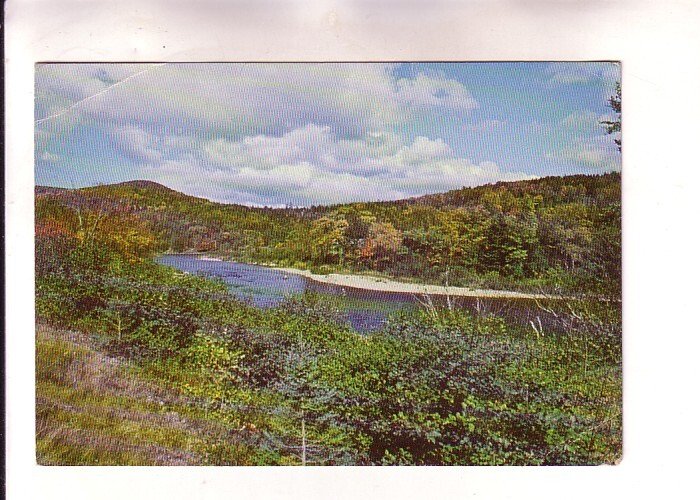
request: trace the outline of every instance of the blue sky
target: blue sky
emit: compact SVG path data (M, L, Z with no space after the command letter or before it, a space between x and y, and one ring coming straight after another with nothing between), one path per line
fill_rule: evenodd
M152 180L186 193L217 201L268 206L327 204L352 201L389 200L500 181L580 173L620 171L620 153L598 122L612 117L607 102L620 75L617 63L420 63L392 64L167 64L44 64L36 66L36 184L66 187L77 187L139 179Z

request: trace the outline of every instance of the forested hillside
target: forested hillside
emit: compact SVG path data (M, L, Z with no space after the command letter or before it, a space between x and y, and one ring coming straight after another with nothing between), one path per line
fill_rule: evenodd
M37 458L41 464L206 464L210 465L353 464L598 464L618 461L621 448L621 333L619 304L609 301L564 299L537 311L551 320L516 326L491 313L441 305L393 314L382 329L367 335L359 334L324 296L297 295L270 309L259 309L230 295L225 284L156 264L152 255L165 250L215 251L236 258L350 270L378 270L424 280L449 270L450 279L488 279L510 286L585 284L598 292L619 290L619 175L552 179L468 189L412 200L302 209L261 209L218 204L184 195L153 183L136 182L76 190L36 188Z
M40 221L47 217L59 226L71 223L69 219L51 216L65 206L81 209L98 224L113 223L117 216L128 224L145 224L153 238L148 244L158 251L187 251L210 252L235 260L262 262L326 272L378 272L401 278L435 283L500 288L558 288L616 295L620 290L621 220L620 174L612 173L604 175L553 177L469 188L393 202L357 203L325 207L277 209L220 204L189 196L152 182L138 181L74 190L37 187L37 213Z

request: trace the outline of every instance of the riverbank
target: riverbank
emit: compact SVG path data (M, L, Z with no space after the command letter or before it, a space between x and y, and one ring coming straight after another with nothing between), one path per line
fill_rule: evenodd
M219 255L212 255L207 253L173 252L167 252L162 255L185 255L197 258L204 261L219 261L261 266L290 274L298 275L316 282L361 290L419 295L428 295L462 297L504 299L524 299L528 300L547 299L554 299L559 297L541 293L523 292L519 291L435 285L431 284L403 282L384 277L366 275L333 273L325 274L317 274L307 269L300 269L288 267L279 267L271 263L249 262L241 262L227 259Z
M458 297L491 298L526 299L543 299L552 298L542 294L502 290L480 289L464 287L446 286L400 282L385 278L361 275L345 274L315 274L308 270L301 270L293 268L286 268L267 266L291 274L295 274L322 283L357 289L385 292L414 294L419 295L446 295Z

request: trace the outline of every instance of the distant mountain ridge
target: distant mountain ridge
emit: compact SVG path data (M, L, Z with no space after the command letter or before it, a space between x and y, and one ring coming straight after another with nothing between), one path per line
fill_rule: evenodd
M548 176L532 179L513 181L502 181L471 187L464 187L440 193L428 194L396 201L380 203L398 203L421 204L433 206L465 206L478 199L485 193L491 191L509 191L516 196L531 195L551 195L565 185L588 187L588 190L594 191L598 187L620 182L622 176L618 171L599 174L580 174L564 176Z
M146 195L150 192L174 196L216 205L237 207L268 212L272 210L289 211L315 211L351 205L405 205L418 204L436 207L444 206L449 207L467 206L482 196L485 192L497 190L508 190L518 197L527 194L534 195L551 193L562 185L602 185L620 181L620 172L598 174L581 174L565 176L550 176L518 181L503 181L471 187L464 187L444 192L423 195L395 200L388 200L368 202L354 202L326 205L316 205L308 207L284 208L262 207L251 207L238 203L217 202L184 193L154 181L146 180L134 180L110 184L103 184L74 189L37 185L34 192L38 195L59 195L71 192L80 192L92 194L142 194Z

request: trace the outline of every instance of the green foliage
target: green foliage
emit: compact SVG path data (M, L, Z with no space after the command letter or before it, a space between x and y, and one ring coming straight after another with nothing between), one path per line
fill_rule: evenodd
M447 269L452 286L477 286L486 282L513 289L554 289L620 296L620 177L617 173L594 176L555 177L463 189L399 202L365 203L298 209L259 209L215 203L183 195L153 183L135 182L72 191L40 192L37 201L37 238L44 248L36 266L49 268L51 261L64 262L65 250L78 240L83 248L73 256L84 263L126 269L134 260L158 250L211 252L239 261L272 263L329 272L353 272L376 271L398 277L443 285Z
M620 259L619 176L557 178L464 190L414 201L279 211L220 206L149 185L134 183L37 197L37 317L43 322L89 336L97 351L40 340L37 365L40 393L48 401L39 411L38 451L46 463L159 463L160 456L211 464L299 464L302 443L306 444L308 464L610 464L619 458L621 446L621 339L619 303L564 300L541 307L558 328L545 329L533 320L532 329L514 327L498 317L438 307L397 314L382 331L360 336L328 301L313 294L292 298L277 308L263 311L229 297L223 283L188 275L154 264L145 257L182 237L181 245L229 245L227 252L251 259L261 256L348 269L375 269L406 276L494 286L555 287L619 297ZM173 431L173 420L156 417L157 403L126 398L124 392L153 394L153 389L132 386L138 379L166 389L171 395L163 405L189 423ZM131 363L133 374L109 373L110 359ZM139 412L124 421L98 404ZM80 437L92 432L110 446L80 442Z
M256 432L239 442L211 444L206 446L206 457L216 463L228 463L226 456L241 452L240 445L256 452L254 463L299 463L292 452L300 443L300 422L303 417L317 463L438 464L580 464L614 460L619 452L619 419L610 411L619 408L619 330L605 337L606 326L619 321L592 310L578 314L582 319L566 334L540 336L510 328L499 317L475 316L445 309L407 313L395 317L385 330L365 337L336 322L335 312L318 307L318 296L292 301L275 310L259 311L252 322L242 313L248 306L229 300L222 313L223 300L216 294L187 300L164 299L161 306L130 306L129 315L140 326L126 326L120 343L112 336L106 343L151 370L155 378L182 392L210 420L237 424L254 421L257 429L268 429L264 435ZM121 293L124 302L150 300L144 292ZM200 319L196 328L176 318L192 315ZM611 421L610 427L598 428L599 423Z
M609 98L608 103L613 112L617 115L615 119L602 121L601 124L605 127L607 134L617 134L621 132L621 115L622 105L621 86L620 81L616 82L615 94ZM622 140L619 137L613 140L617 146L619 151L621 151Z
M330 216L320 218L313 223L310 231L309 236L314 243L312 247L311 254L313 261L320 264L335 263L343 265L347 247L347 241L345 234L349 226L347 221L343 218Z

